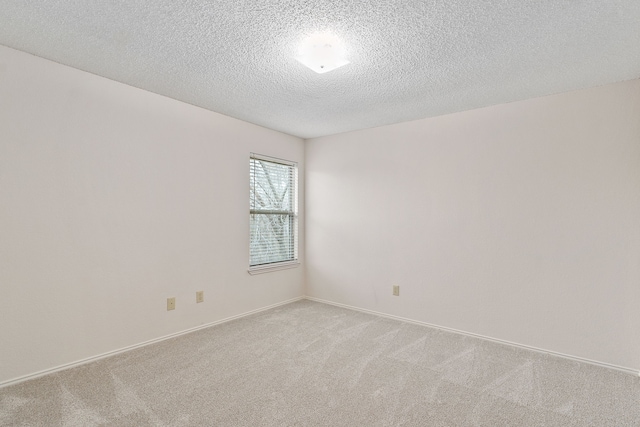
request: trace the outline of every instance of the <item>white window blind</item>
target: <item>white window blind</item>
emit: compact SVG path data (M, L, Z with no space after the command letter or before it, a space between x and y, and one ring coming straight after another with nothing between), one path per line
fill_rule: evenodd
M298 259L297 246L297 163L262 156L252 153L250 159L250 267L266 266L295 261Z

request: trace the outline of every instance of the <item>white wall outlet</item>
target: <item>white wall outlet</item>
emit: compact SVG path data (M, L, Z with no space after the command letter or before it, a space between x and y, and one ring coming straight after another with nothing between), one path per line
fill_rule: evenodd
M174 310L175 310L175 297L170 297L172 298L167 298L167 311Z
M399 296L399 285L393 285L393 295L395 296Z
M204 300L204 291L197 291L196 294L196 303L202 303Z

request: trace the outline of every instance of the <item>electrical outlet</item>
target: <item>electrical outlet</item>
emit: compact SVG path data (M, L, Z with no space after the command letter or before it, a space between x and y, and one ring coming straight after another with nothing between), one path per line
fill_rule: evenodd
M172 298L167 298L167 311L174 310L175 310L175 297L170 297Z
M197 291L196 294L196 303L202 303L204 300L204 291Z
M395 296L399 296L399 285L393 285L393 295Z

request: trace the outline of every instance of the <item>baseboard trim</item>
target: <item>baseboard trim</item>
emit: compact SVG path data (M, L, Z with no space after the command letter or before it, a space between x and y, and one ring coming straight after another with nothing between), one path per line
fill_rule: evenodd
M201 325L178 332L136 344L83 359L40 371L1 382L0 383L0 388L9 386L50 374L72 368L122 353L146 346L187 334L203 329L218 325L274 308L301 300L306 297L302 296L284 301L254 310Z
M636 376L640 376L640 371L634 369L571 355L508 341L482 335L437 325L371 310L361 308L331 301L326 300L305 295L304 299L361 312L404 322L433 328L462 335L469 336L524 349L556 356L578 362L585 363L618 371Z

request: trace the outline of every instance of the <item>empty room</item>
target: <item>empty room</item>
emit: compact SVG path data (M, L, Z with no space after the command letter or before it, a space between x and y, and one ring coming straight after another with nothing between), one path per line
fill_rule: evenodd
M637 0L429 1L228 0L144 1L5 0L0 9L0 426L640 426L640 4Z

